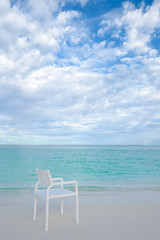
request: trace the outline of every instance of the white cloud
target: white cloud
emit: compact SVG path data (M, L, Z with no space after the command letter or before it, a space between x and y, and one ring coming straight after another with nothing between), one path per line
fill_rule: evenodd
M40 0L42 1L36 0L29 0L28 3L28 12L29 12L31 17L36 20L38 21L40 20L48 23L52 18L52 14L53 14L59 11L64 4L64 2L60 0Z
M59 13L57 18L56 23L59 25L65 25L67 24L68 26L68 22L74 18L75 18L79 17L79 13L76 11L70 10L72 11L64 11Z
M10 4L9 0L1 0L0 7L0 16L2 17L7 14L10 8Z
M0 33L0 59L0 135L1 142L45 143L56 143L56 138L58 143L96 143L98 137L102 143L124 143L132 135L136 144L136 132L140 131L140 138L142 143L145 131L150 132L153 124L158 129L158 122L159 116L157 112L160 105L160 85L159 81L160 71L160 61L158 49L151 47L151 42L153 35L157 36L156 31L159 26L159 1L155 2L148 8L136 9L134 5L127 2L122 11L116 9L112 16L110 12L102 16L101 27L96 36L91 31L83 15L79 11L69 10L65 11L65 5L68 1L43 1L38 5L38 1L30 1L26 9L15 5L11 7L8 1L3 0L0 10L4 8L4 14L0 16ZM78 1L84 8L88 1ZM156 141L158 136L154 133ZM147 26L150 17L152 19ZM114 29L114 33L110 30ZM154 143L154 135L152 138Z
M78 0L76 1L80 2L81 5L84 6L90 1L88 0Z
M2 114L0 114L0 122L4 122L11 121L12 120L10 116Z
M13 61L9 59L4 55L1 55L0 58L0 67L1 65L0 70L0 74L3 73L3 74L9 72L7 71L12 71L13 68L14 70L15 65Z
M144 12L143 13L143 9L133 10L134 11L129 11L123 16L122 21L126 26L126 31L127 35L126 40L124 43L124 47L126 47L128 51L129 50L137 51L138 53L142 53L146 52L150 50L150 47L147 45L150 43L152 34L156 28L159 28L160 22L160 18L159 14L160 8L160 3L156 2L153 5Z
M160 17L159 13L160 9L160 2L158 1L154 1L153 4L145 9L143 5L138 9L135 8L133 4L128 1L129 2L124 2L123 7L123 12L121 12L121 16L118 11L117 15L113 14L111 22L110 15L111 14L106 14L101 22L101 27L98 32L98 34L103 36L106 33L112 28L116 28L113 34L112 33L112 37L116 38L120 38L122 40L124 48L128 51L132 51L138 54L143 54L152 51L150 45L149 45L153 36L152 35L155 31L156 29L160 28ZM123 29L125 30L125 34L123 33Z

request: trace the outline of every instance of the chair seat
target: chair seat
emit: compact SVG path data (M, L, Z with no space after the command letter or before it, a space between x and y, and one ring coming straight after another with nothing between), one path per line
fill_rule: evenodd
M59 188L55 189L51 189L49 192L49 197L50 199L53 198L65 197L74 196L76 195L76 192L66 189L62 189ZM37 196L42 198L46 198L46 190L38 190L36 194Z

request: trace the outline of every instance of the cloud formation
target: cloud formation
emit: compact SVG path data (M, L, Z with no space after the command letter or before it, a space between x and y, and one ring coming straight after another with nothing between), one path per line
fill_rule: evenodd
M85 9L92 2L88 0L57 0L13 2L6 0L1 0L0 7L0 143L39 144L160 144L159 134L160 126L160 51L159 47L160 19L160 2L156 0L147 5L143 2L138 6L126 1L118 8L112 8L102 14L97 12L97 17L87 16ZM96 10L96 1L91 4Z

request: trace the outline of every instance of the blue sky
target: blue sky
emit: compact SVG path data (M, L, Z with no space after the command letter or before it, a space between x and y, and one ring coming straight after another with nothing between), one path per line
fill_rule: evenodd
M0 5L0 144L160 144L160 0L151 1L89 0L29 0L25 1L15 0L1 0Z

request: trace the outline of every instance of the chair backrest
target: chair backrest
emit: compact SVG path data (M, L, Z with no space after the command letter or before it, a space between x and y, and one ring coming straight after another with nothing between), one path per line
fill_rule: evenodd
M38 178L39 181L42 187L47 187L51 184L52 180L51 175L49 170L44 170L36 169L37 174Z

